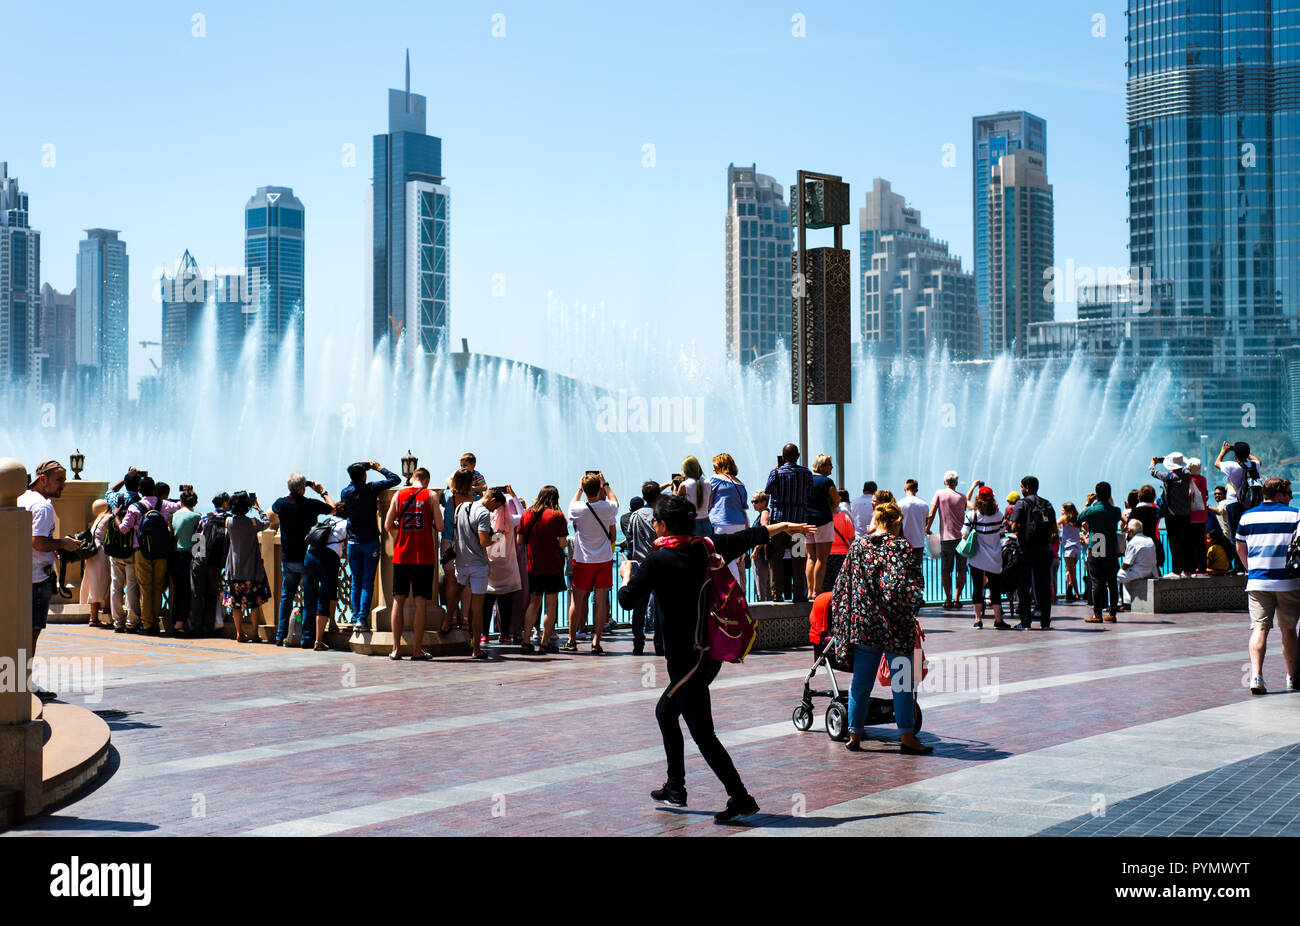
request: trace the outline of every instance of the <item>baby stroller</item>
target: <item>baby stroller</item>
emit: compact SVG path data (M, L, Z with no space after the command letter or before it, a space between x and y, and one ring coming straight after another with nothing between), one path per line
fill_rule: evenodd
M835 662L834 636L829 627L829 593L823 593L815 603L810 616L810 639L814 645L815 660L804 680L802 699L792 712L791 719L796 730L804 732L810 729L813 723L814 697L826 697L832 699L825 712L825 727L827 735L834 741L842 742L848 739L848 690L840 690L834 670L852 672L852 666ZM892 695L888 698L869 697L865 724L876 725L895 723ZM823 667L829 680L830 690L812 689L811 682ZM922 711L913 691L914 705L913 710L914 732L921 732L923 719ZM922 680L929 670L922 653ZM918 629L918 649L924 636Z

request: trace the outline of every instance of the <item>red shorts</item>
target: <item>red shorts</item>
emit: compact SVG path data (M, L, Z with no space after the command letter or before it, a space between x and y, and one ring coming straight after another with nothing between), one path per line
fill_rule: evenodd
M587 592L612 588L612 560L598 563L574 563L574 572L571 586L574 591Z

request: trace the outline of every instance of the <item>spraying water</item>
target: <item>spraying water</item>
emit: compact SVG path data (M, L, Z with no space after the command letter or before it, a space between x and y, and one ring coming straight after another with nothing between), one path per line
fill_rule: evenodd
M286 476L299 469L337 494L352 461L376 459L395 472L409 448L441 483L465 450L473 451L490 484L512 484L527 498L550 482L568 499L587 469L602 469L625 505L647 478L667 482L688 454L699 458L707 474L714 453L731 453L751 494L762 489L783 444L798 439L798 410L791 402L787 354L747 368L736 367L644 328L608 320L603 311L550 305L545 367L482 354L450 353L391 361L387 349L368 351L365 331L326 339L318 356L309 355L301 402L286 358L267 379L257 377L255 325L233 370L217 368L215 312L205 311L194 360L122 408L64 382L50 403L12 396L0 421L0 455L14 456L30 465L80 449L87 458L86 478L114 481L133 464L176 486L190 481L204 500L219 491L247 488L266 500L283 494ZM846 409L846 461L834 460L836 481L856 495L867 478L901 495L904 478L917 477L927 498L949 468L961 473L963 490L977 477L1003 495L1018 488L1021 475L1036 474L1048 499L1080 503L1098 479L1110 479L1118 494L1145 481L1149 458L1172 448L1166 416L1174 388L1167 364L1153 363L1134 382L1120 357L1105 378L1094 377L1082 355L1029 368L1006 356L984 363L953 364L939 351L917 360L871 357L855 346L853 404ZM821 452L835 454L833 407L810 409L810 442L801 462Z

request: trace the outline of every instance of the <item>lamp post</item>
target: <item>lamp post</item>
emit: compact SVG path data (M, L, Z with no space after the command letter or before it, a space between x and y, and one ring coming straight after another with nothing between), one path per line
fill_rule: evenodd
M413 455L408 448L407 454L401 458L402 472L407 484L410 485L414 474L418 464L418 458Z
M85 458L78 448L70 457L70 467L74 474L74 479L80 480L80 473L83 471Z

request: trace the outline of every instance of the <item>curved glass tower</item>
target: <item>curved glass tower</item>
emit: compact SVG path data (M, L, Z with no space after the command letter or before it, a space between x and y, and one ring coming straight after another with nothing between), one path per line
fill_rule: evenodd
M1276 350L1296 337L1300 303L1300 44L1300 0L1129 0L1127 12L1130 234L1130 260L1134 268L1145 268L1170 297L1156 312L1177 318L1167 335L1176 355L1204 358L1183 370L1190 390L1199 392L1200 417L1226 425L1247 417L1249 408L1281 407L1281 362Z

